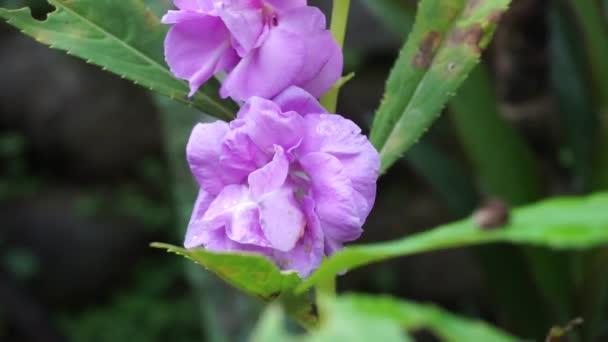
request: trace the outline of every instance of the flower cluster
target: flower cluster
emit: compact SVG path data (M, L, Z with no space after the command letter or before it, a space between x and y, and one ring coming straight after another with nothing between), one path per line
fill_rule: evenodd
M304 278L320 265L325 255L331 255L345 243L356 239L362 234L362 226L374 203L380 162L377 152L355 123L338 115L328 113L316 100L335 83L341 74L343 60L341 50L326 29L325 17L318 9L308 6L305 0L175 0L178 11L169 11L163 18L164 23L173 24L165 40L165 55L172 72L178 77L189 81L192 96L205 81L218 72L227 72L219 95L244 102L235 120L229 123L221 122L199 124L194 128L187 147L187 156L192 172L201 187L189 225L185 243L186 248L204 247L214 252L243 251L264 255L286 270L295 270Z
M219 94L223 97L230 97L238 101L254 96L270 99L292 85L301 87L316 97L320 97L337 81L341 74L343 60L341 50L326 27L325 17L319 9L307 6L305 0L175 0L178 11L169 11L163 18L163 23L174 24L168 33L165 44L165 57L172 71L177 77L189 80L191 95L214 74L224 71L228 73Z
M282 269L293 269L304 277L317 267L324 257L340 249L343 243L357 239L362 232L361 228L374 203L377 177L380 163L377 152L353 122L338 115L328 114L311 95L293 86L272 101L253 96L245 104L234 121L199 124L195 127L187 148L187 156L193 173L201 187L189 227L185 244L187 248L203 246L212 251L249 251L263 254L275 261Z

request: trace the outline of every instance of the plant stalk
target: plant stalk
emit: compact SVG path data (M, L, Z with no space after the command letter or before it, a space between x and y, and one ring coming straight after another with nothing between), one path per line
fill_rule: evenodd
M331 19L331 25L330 29L334 38L340 47L343 48L346 34L346 31L351 0L334 0ZM321 99L321 103L329 113L336 113L338 99L340 87L332 87Z

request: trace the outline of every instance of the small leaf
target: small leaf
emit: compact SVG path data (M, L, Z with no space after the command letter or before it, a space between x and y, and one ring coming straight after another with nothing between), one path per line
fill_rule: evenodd
M385 342L402 341L411 341L407 334L423 330L431 332L435 336L446 342L477 341L506 342L514 342L519 340L481 321L461 317L450 313L435 306L400 300L384 296L373 296L349 294L334 299L321 297L325 315L323 321L318 330L312 332L306 336L294 336L289 334L284 327L284 319L280 307L274 305L269 307L258 324L252 336L253 342L278 341L379 341Z
M587 197L568 197L551 199L512 211L510 224L490 231L481 228L471 218L439 227L435 229L408 237L400 240L346 248L325 261L318 270L298 287L297 291L303 291L313 286L320 281L334 276L342 271L391 258L410 255L437 250L500 242L533 245L559 249L582 249L608 244L608 193L600 193Z
M317 318L306 293L296 294L293 291L302 281L296 272L287 272L279 270L276 265L264 257L259 255L242 253L236 254L209 252L203 249L186 249L162 243L154 243L150 246L183 256L202 266L215 274L234 287L250 295L267 302L277 299L281 302L290 316L304 327L309 328L315 327L317 323Z
M269 301L277 298L284 292L289 291L302 282L296 272L283 272L278 269L275 264L262 256L253 254L241 254L215 253L209 252L203 249L186 249L162 243L153 243L152 247L163 249L185 257L213 272L230 284L242 291L265 301Z
M175 79L166 65L163 54L163 43L167 29L151 11L147 10L142 0L125 0L121 1L103 0L48 0L55 8L44 21L35 20L31 15L29 8L11 10L0 8L0 17L41 43L79 57L143 86L222 119L231 119L236 111L236 105L229 101L219 100L218 95L219 82L210 80L191 100L187 98L188 86L185 82Z
M408 148L412 146L429 127L438 116L441 110L479 60L482 49L486 47L495 30L498 19L507 8L511 0L457 0L453 1L429 0L422 0L418 8L413 29L399 56L388 80L383 100L376 114L370 137L371 141L380 152L382 160L382 172L386 171Z

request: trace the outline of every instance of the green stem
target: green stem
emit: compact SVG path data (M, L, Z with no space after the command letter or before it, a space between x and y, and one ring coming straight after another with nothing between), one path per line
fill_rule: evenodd
M331 31L340 48L343 47L345 38L350 4L350 0L334 0L333 5L331 21ZM321 99L321 104L331 113L335 113L340 89L340 87L332 87Z
M327 311L324 305L327 299L331 299L335 298L336 294L336 277L332 276L325 279L320 280L317 284L315 289L316 299L317 308L318 308L319 321L323 322L325 319Z

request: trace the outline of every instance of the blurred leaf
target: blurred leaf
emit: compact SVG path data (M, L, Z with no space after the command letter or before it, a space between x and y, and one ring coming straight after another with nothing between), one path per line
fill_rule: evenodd
M344 312L352 311L365 313L368 317L375 317L385 320L393 320L397 322L408 331L415 331L423 329L430 330L443 341L448 342L473 341L511 342L520 341L483 322L457 316L432 305L419 304L389 297L378 297L359 295L347 295L339 298L338 304Z
M297 291L304 291L320 281L334 276L342 271L391 258L410 255L437 250L499 242L534 245L558 249L581 249L608 244L608 193L600 193L587 197L567 197L551 199L512 211L510 223L503 227L490 230L481 228L471 218L449 224L399 240L346 248L325 261L318 270L298 287Z
M536 161L525 142L516 131L500 114L497 99L485 65L481 64L474 69L450 103L450 110L452 121L469 160L471 159L476 175L480 178L485 195L502 199L511 205L522 205L541 198L543 194L543 184ZM568 272L562 271L568 260L561 255L544 249L525 248L523 251L532 271L535 282L530 279L527 268L515 268L519 264L517 251L512 251L509 260L502 260L503 256L492 247L477 250L485 272L489 277L492 287L501 306L508 309L508 314L513 322L522 328L522 332L536 335L540 333L524 327L529 326L530 318L522 315L522 311L530 311L543 308L543 300L547 298L551 305L555 305L560 315L568 316L568 297L569 291ZM498 266L506 267L513 270L512 277L526 280L513 284L521 286L515 293L523 293L526 302L515 300L512 282L504 283L500 274L505 269ZM540 288L543 298L534 295L536 291L530 291L526 282L531 282ZM548 316L540 312L535 312L536 317ZM535 303L533 309L529 309L530 303Z
M372 142L380 152L382 159L382 172L386 171L407 149L416 142L438 116L443 107L479 60L481 50L487 46L494 32L498 18L506 10L510 0L475 1L458 0L449 2L437 0L422 0L419 5L413 30L404 46L387 82L384 98L376 114L370 137Z
M40 262L36 256L31 250L20 248L10 248L4 251L3 260L3 265L7 269L17 278L23 280L30 279L38 273L39 271Z
M450 110L455 127L465 151L481 181L485 193L498 197L512 205L520 205L541 198L543 194L542 183L534 157L523 140L517 133L500 115L495 93L484 65L480 65L475 68L459 90L457 95L450 101Z
M236 107L234 103L218 99L218 81L210 80L190 101L187 97L188 87L186 83L174 78L165 63L163 53L163 43L167 29L166 25L161 25L159 19L144 7L143 1L139 0L114 1L110 0L48 0L56 9L43 21L36 20L31 16L29 8L10 10L0 8L0 16L13 26L42 43L79 57L143 86L222 119L229 119L234 117Z
M250 295L267 302L280 299L293 319L297 321L305 327L311 327L316 325L316 318L312 313L312 308L306 294L300 295L293 295L293 289L302 282L297 273L280 271L275 264L262 256L251 254L243 254L214 253L199 249L187 249L160 243L153 243L152 247L164 249L185 257L208 269L236 288Z
M251 340L255 342L292 341L380 341L386 342L399 341L410 341L405 332L430 331L435 336L446 342L479 341L504 342L514 342L519 340L483 322L457 316L432 305L420 304L384 296L380 297L354 294L348 294L334 299L322 298L326 316L319 329L304 337L291 335L284 329L284 321L280 308L276 306L270 306L262 318Z
M299 341L300 339L290 335L285 329L285 322L282 308L278 305L269 305L265 311L252 334L250 341L253 342L284 342Z
M160 17L170 9L174 8L173 1L171 0L144 0L145 5L157 16Z
M550 16L551 33L550 48L551 57L550 59L553 83L558 99L562 124L560 125L566 138L566 147L572 155L573 163L569 166L573 169L578 191L589 191L593 171L592 166L593 152L597 129L597 119L593 106L592 90L585 77L584 66L585 62L584 49L575 23L568 19L568 12L556 2Z
M415 8L412 4L409 4L402 0L365 0L364 2L376 15L380 17L383 21L391 30L405 38L408 33L409 33L414 22Z
M473 210L478 202L477 190L472 178L464 167L458 161L453 159L429 143L425 142L421 142L410 149L405 157L406 161L416 170L417 174L431 184L434 189L439 193L450 209L458 218L465 216Z
M410 340L400 326L399 322L374 315L368 315L364 310L356 310L346 305L350 304L341 299L333 300L326 298L323 302L326 315L322 324L318 329L305 336L292 335L287 332L284 325L285 321L280 307L272 305L266 311L254 332L251 341L256 342L288 342L292 341L307 342L329 342L336 341L363 342L372 341L376 339L387 342L409 342Z
M181 264L178 260L167 258L151 258L139 263L136 271L130 279L127 287L116 292L110 297L96 304L88 305L83 311L62 313L53 318L61 328L67 341L108 342L128 341L133 342L159 342L163 341L182 342L200 341L201 334L196 307L196 303L192 301L187 291L182 291ZM175 292L176 287L181 291Z
M608 150L608 62L608 22L602 14L600 2L595 0L569 0L570 6L578 18L578 25L583 35L584 46L588 62L588 71L593 83L593 92L595 101L598 106L597 110L599 117L599 136L598 145L596 151L594 170L594 187L597 189L608 189L608 153L605 151Z

